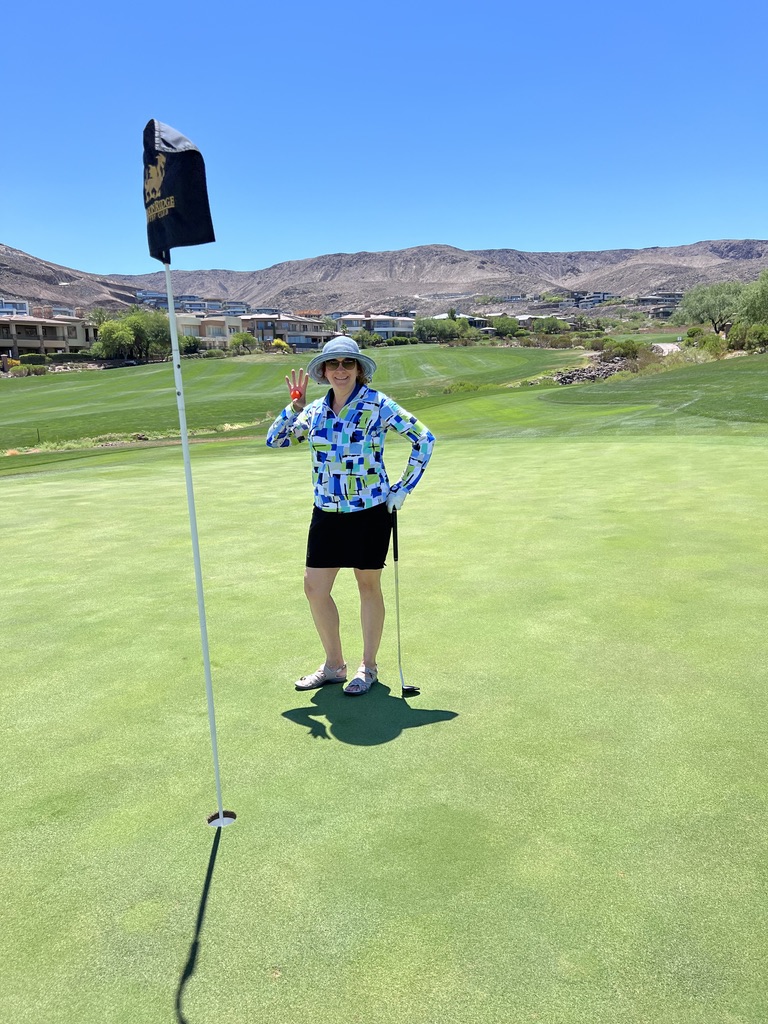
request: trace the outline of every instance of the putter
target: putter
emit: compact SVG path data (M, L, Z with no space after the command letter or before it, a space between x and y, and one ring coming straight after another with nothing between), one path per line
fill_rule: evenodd
M420 687L405 684L402 666L399 599L398 558L399 553L398 548L397 511L392 509L393 550L395 579L395 595L396 613L398 666L401 684L401 694L403 698L407 696L418 696L420 692Z

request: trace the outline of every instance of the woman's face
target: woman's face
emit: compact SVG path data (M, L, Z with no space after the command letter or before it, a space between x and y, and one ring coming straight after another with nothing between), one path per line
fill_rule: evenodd
M324 362L324 376L333 387L343 391L357 382L360 367L357 361L351 358L333 359Z

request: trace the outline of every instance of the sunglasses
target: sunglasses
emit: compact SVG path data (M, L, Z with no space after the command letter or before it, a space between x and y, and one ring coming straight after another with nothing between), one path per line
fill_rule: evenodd
M337 359L332 359L326 360L324 364L326 368L329 368L333 370L343 367L345 369L350 370L356 367L357 361L353 358L345 358L341 360Z

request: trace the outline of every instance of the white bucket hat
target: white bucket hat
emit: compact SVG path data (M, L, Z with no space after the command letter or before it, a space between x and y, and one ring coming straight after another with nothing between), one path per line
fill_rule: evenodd
M376 369L376 364L373 359L361 353L356 341L344 335L337 335L326 342L320 353L312 358L307 367L307 373L314 381L321 384L326 382L323 373L323 365L326 360L334 358L342 359L351 357L357 360L362 367L366 380L370 380Z

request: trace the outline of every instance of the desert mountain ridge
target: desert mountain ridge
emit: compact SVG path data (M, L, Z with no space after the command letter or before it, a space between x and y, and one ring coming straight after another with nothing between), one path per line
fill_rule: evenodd
M382 252L338 253L279 263L265 269L252 271L204 270L172 270L174 293L243 301L255 306L273 306L285 309L358 310L415 310L418 315L429 315L453 306L464 312L478 307L478 296L493 296L495 308L512 295L569 290L609 292L627 297L658 292L686 291L697 284L728 280L752 281L768 266L768 240L709 240L683 246L555 253L527 252L511 249L463 250L443 243ZM69 306L114 308L133 304L137 289L165 290L163 271L139 275L94 275L54 264L0 243L0 298Z

